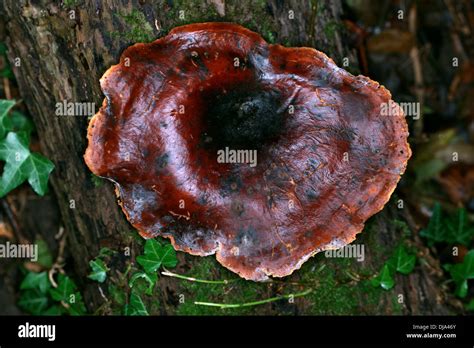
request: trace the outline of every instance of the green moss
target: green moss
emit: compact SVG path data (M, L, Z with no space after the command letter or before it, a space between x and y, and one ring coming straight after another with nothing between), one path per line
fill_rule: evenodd
M104 183L104 179L100 178L102 177L97 176L92 173L91 172L90 177L92 182L95 187L100 187Z
M181 315L233 315L256 314L261 307L255 307L228 309L222 309L194 304L194 302L233 303L245 303L269 297L265 293L269 288L269 284L263 283L257 283L240 279L234 274L226 270L212 257L202 258L186 275L199 279L212 280L231 280L226 284L208 284L176 279L180 284L182 292L184 296L184 303L179 304L176 314ZM216 278L211 270L219 269L220 279Z
M256 1L252 9L252 13L247 20L244 20L241 24L252 30L258 32L267 42L272 44L276 43L278 34L275 29L275 25L268 15L267 10L267 6L266 1ZM238 11L236 8L236 12Z
M377 217L372 217L366 222L364 230L359 234L358 240L365 245L365 253L371 253L371 256L373 259L380 260L380 267L391 252L391 250L388 250L385 246L381 245L378 239L379 234L377 232L379 228L378 224Z
M334 270L326 267L319 277L320 280L318 285L311 295L312 304L312 308L311 310L312 314L326 315L343 314L348 314L352 313L356 304L355 299L350 297L351 292L347 286L338 286Z
M77 5L79 1L77 0L63 0L63 3L65 7L69 7L68 8L77 6Z
M176 280L181 282L182 291L185 295L185 303L179 305L177 314L186 315L232 315L273 313L277 311L281 314L293 314L294 307L283 300L268 304L245 308L224 309L195 305L194 301L221 303L245 303L285 294L295 293L310 289L314 290L305 297L297 299L300 304L300 314L321 315L355 315L380 313L384 311L382 298L386 293L383 289L374 287L370 283L371 277L376 274L378 270L366 266L362 263L350 258L335 258L327 259L322 252L307 262L291 278L286 278L280 283L257 283L240 279L230 272L222 268L213 257L204 258L186 274L196 278L212 280L236 280L225 284L206 284ZM358 242L366 244L374 243L370 249L373 253L378 251L375 239L370 232L375 226L375 221L368 224L369 231L365 232L364 238L359 238ZM387 255L378 252L374 257L380 260L380 266L384 261ZM212 275L212 270L219 267L219 279ZM398 312L401 308L394 306Z
M310 304L309 314L318 315L349 315L377 313L381 295L383 294L382 290L372 287L367 279L362 279L358 281L351 278L351 273L361 275L359 263L354 259L335 259L325 260L323 256L317 256L314 260L310 261L308 265L303 267L302 271L302 278L305 282L314 283L313 288L314 290L308 297ZM318 263L320 265L315 275L314 269L311 263ZM365 270L365 273L371 273L371 270Z
M336 31L339 31L343 29L342 23L334 21L329 21L329 22L325 24L324 29L325 36L326 36L328 40L330 40L334 39Z
M222 21L222 17L218 13L215 7L211 5L204 2L193 2L185 0L174 0L172 6L165 13L166 16L170 23L172 23L176 26L199 22L216 21ZM167 31L172 29L170 26L169 28L165 28Z
M402 232L403 232L404 237L408 237L411 235L411 231L408 225L405 221L397 219L394 219L393 221L393 225Z
M264 39L271 43L275 43L277 38L277 32L275 31L274 24L267 12L267 5L266 1L253 1L250 14L244 11L249 11L248 8L242 8L238 2L229 2L225 4L225 16L221 16L213 5L205 2L192 2L184 0L174 0L171 8L165 13L169 23L174 26L182 25L191 23L211 21L228 21L235 22L261 34ZM169 26L166 30L171 30Z
M326 259L323 254L319 254L308 262L289 279L274 283L257 283L240 279L230 272L222 268L213 257L204 258L185 275L200 279L213 280L229 280L228 284L206 284L176 279L180 284L180 290L186 300L178 306L176 314L183 315L257 315L268 314L277 312L281 314L294 314L295 307L285 300L277 301L273 303L244 308L222 309L198 305L193 302L205 302L230 304L251 302L285 294L296 293L311 289L311 293L294 301L300 301L300 314L321 315L354 315L379 313L384 310L381 299L384 294L382 289L371 286L370 279L377 271L364 267L354 259L344 258L338 258ZM219 272L213 274L212 270L219 268ZM219 279L214 275L219 273Z
M398 294L394 293L392 299L392 309L391 313L394 315L399 315L403 314L403 306L398 301Z
M123 308L126 302L126 293L124 289L120 288L114 284L110 284L108 288L108 292L109 296L108 297L110 301L110 310L111 314L116 315L121 315L122 313Z
M155 35L152 27L148 21L143 13L138 10L134 9L128 14L123 12L118 13L117 15L122 18L129 28L123 32L115 32L111 33L111 37L120 37L124 38L129 41L136 42L149 42L153 40Z

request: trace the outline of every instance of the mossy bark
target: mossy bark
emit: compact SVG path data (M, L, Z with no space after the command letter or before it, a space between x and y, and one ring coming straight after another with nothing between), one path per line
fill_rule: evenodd
M341 21L341 5L339 1L229 1L219 0L197 1L91 1L27 1L5 0L1 11L8 37L9 56L24 100L36 124L43 153L57 165L50 181L59 204L68 240L68 266L83 287L88 308L91 313L118 313L111 306L122 301L112 299L118 292L109 293L105 287L105 301L97 285L85 279L89 269L88 262L105 246L119 251L122 256L114 260L109 280L119 291L128 291L128 286L115 271L125 272L142 244L118 207L112 184L95 185L82 157L86 146L87 117L55 117L55 104L64 100L72 102L93 102L100 107L103 98L98 81L109 66L117 63L123 49L134 42L150 41L166 34L170 28L191 22L214 21L236 22L258 32L268 41L291 46L312 46L325 52L340 65L344 57L349 58L351 71L357 71L356 54L345 45ZM393 221L409 219L409 214L390 205L370 222L370 226L356 242L366 244L366 259L362 264L353 260L326 259L319 254L291 276L279 281L261 284L238 280L225 285L204 285L161 276L153 298L146 301L154 304L153 314L234 314L238 313L271 314L443 314L451 312L439 280L439 264L426 257L421 245L416 238L405 236ZM388 291L371 287L367 280L378 271L393 249L400 242L412 244L422 257L414 273L408 276L397 276L395 289ZM212 257L200 258L179 253L180 264L175 271L198 277L217 279L236 277L218 265ZM315 289L312 294L294 301L281 301L247 309L225 310L196 306L193 301L245 302L306 289ZM130 257L122 253L127 246L133 250Z

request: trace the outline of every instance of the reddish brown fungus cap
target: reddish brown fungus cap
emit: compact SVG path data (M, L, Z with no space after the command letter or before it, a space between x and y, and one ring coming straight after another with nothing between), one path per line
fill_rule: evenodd
M395 188L411 154L407 140L408 132L404 114L384 87L366 77L353 75L338 67L324 54L312 48L290 48L268 44L257 34L238 25L227 23L200 23L175 28L168 35L149 44L136 44L125 50L118 65L111 67L100 80L106 98L102 107L89 124L85 161L94 174L111 179L115 183L122 208L131 224L145 237L163 236L170 239L176 249L195 255L215 255L221 264L247 279L258 280L289 275L315 253L341 247L353 241L369 217L381 210ZM257 161L251 161L255 149Z

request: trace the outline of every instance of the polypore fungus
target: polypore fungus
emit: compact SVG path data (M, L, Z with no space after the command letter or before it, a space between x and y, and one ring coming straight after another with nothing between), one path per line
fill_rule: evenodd
M90 122L85 160L91 172L114 181L122 209L133 226L146 238L162 236L170 239L175 249L199 256L214 254L221 264L245 278L257 281L289 275L317 252L340 248L353 241L368 218L381 210L395 188L411 154L407 141L408 131L403 112L384 87L364 76L354 76L339 67L324 54L312 48L287 48L280 45L269 45L257 34L238 25L227 23L198 23L175 28L168 35L149 44L138 43L126 49L118 65L112 66L101 79L101 87L106 97L100 110Z

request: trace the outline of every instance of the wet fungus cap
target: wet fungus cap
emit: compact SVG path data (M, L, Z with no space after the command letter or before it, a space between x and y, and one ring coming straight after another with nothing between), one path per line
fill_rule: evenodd
M383 86L363 76L354 76L337 66L324 54L312 48L290 48L268 44L257 34L238 25L227 23L198 23L175 28L168 35L149 44L136 44L125 50L118 65L112 66L101 79L101 86L106 98L101 109L90 122L85 160L93 174L108 178L115 183L121 206L131 224L146 238L162 236L170 239L175 249L201 256L215 254L221 264L245 278L260 281L272 276L282 277L290 274L315 253L341 247L353 241L368 218L381 210L395 188L411 154L407 141L408 131L403 112ZM254 166L244 163L219 163L218 150L257 150L257 160ZM383 105L390 105L391 115L380 115Z

